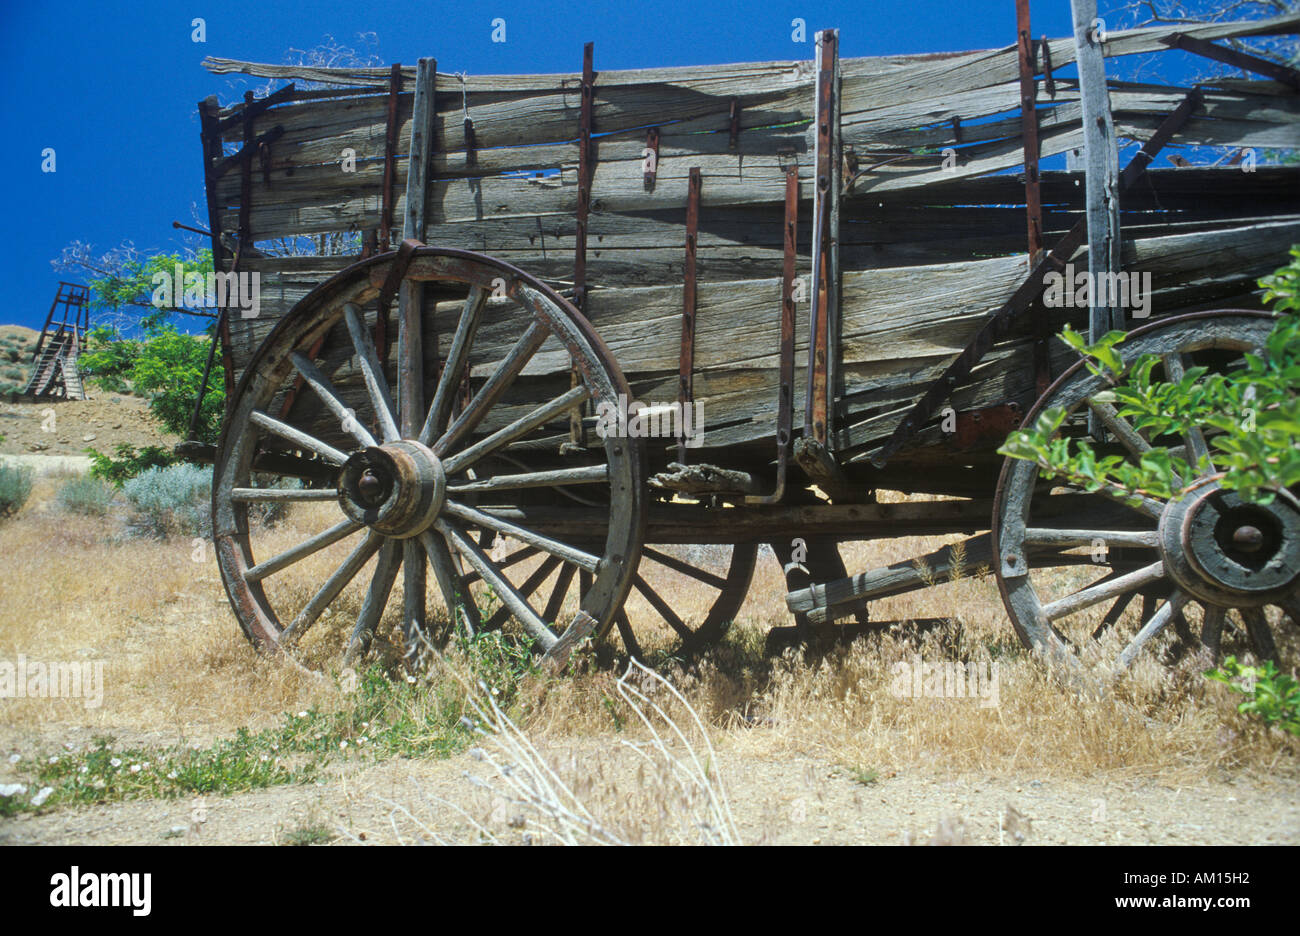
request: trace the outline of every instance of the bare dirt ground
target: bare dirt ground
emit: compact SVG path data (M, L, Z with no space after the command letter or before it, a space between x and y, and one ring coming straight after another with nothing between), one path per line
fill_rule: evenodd
M1175 785L1111 775L1084 781L1040 779L1031 771L1015 777L949 776L903 773L864 786L839 766L814 757L772 749L760 728L725 745L719 764L742 842L750 844L859 845L940 844L1027 845L1300 844L1300 806L1293 783L1234 779ZM484 775L483 765L466 753L446 760L396 760L346 766L320 785L280 787L242 795L139 801L84 807L0 821L0 844L285 844L298 829L321 827L339 843L398 844L441 839L472 844L481 834L449 804L456 804L504 842L521 841L528 830L506 805L472 786L465 774ZM558 762L602 756L605 744L597 740L574 746L544 745L543 750Z
M5 438L0 444L0 454L82 456L88 446L111 456L117 444L172 446L181 440L161 432L151 416L143 399L128 395L110 394L88 387L89 399L77 401L24 400L0 404L0 434Z

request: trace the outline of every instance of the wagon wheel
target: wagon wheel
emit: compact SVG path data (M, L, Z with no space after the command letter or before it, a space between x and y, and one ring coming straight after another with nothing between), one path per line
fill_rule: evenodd
M277 324L250 361L235 392L216 461L213 502L215 546L228 595L246 635L263 649L296 646L330 606L346 611L346 660L355 659L367 650L401 570L402 630L409 650L427 626L429 566L446 609L459 609L471 626L481 621L469 598L473 579L486 584L538 647L551 652L580 607L585 629L608 627L632 584L644 524L643 457L638 440L612 437L577 446L569 444L570 413L577 407L615 401L629 390L615 361L583 317L554 291L522 271L485 256L456 249L405 249L352 265L314 290ZM583 587L569 618L561 621L516 584L517 571L490 556L481 544L499 534L519 540L557 566L581 572ZM271 556L249 531L249 507L262 501L325 501L315 509L319 533ZM596 493L583 519L581 543L510 505L559 500L556 489ZM396 350L385 372L372 333L381 285L388 296L400 294ZM328 572L309 598L280 583L284 570L308 560ZM256 474L315 474L330 487L293 490L254 483ZM549 470L519 471L500 457L521 446L549 459ZM323 565L317 553L347 539L352 551ZM443 334L445 364L437 371L438 333Z
M709 546L703 555L695 554L699 547L645 544L627 601L596 635L614 645L614 634L625 655L650 664L669 659L680 660L702 650L721 638L735 617L746 596L757 560L758 545ZM519 571L521 593L538 596L552 616L575 606L586 573L538 555L538 551L512 540L513 549L500 555L502 565ZM494 630L504 622L503 608L483 619L482 630ZM478 577L471 572L463 581L472 588Z
M1171 501L1147 498L1132 507L1116 492L1088 494L1058 478L1051 482L1077 499L1065 511L1046 509L1055 496L1044 498L1035 463L1008 458L1000 477L994 507L994 551L999 586L1012 622L1023 644L1055 655L1123 626L1124 613L1143 598L1137 628L1121 631L1126 643L1116 662L1122 668L1130 664L1153 637L1172 624L1185 643L1197 643L1191 624L1199 617L1199 637L1204 655L1217 660L1225 629L1236 617L1258 658L1278 659L1269 607L1300 623L1300 512L1280 497L1268 506L1243 503L1234 493L1219 489L1213 464L1200 470L1188 493ZM1260 312L1234 311L1190 314L1139 328L1117 347L1127 368L1142 354L1159 355L1166 376L1176 380L1188 366L1201 363L1225 373L1239 365L1241 352L1259 352L1272 328L1272 317ZM1090 407L1115 441L1113 448L1135 462L1152 444L1111 406L1091 399L1106 386L1104 379L1090 374L1080 361L1052 385L1025 419L1030 426L1042 410L1057 405L1072 414ZM1199 429L1180 441L1190 464L1213 452ZM1094 566L1078 554L1101 546L1108 551L1109 563Z

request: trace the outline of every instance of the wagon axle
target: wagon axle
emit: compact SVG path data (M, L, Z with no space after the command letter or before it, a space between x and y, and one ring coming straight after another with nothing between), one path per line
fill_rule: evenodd
M407 538L419 535L433 525L445 503L446 477L441 460L427 447L414 440L404 440L381 446L368 447L351 455L341 470L338 487L340 507L350 518L388 536Z

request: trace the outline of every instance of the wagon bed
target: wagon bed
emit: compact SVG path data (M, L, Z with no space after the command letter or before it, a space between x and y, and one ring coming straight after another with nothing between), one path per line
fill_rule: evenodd
M521 272L556 315L579 314L573 341L554 328L465 441L486 439L588 378L575 339L629 400L701 407L703 445L683 448L675 437L643 439L635 484L649 484L650 542L772 542L801 521L823 541L812 581L845 575L832 547L855 532L872 536L911 516L899 533L989 528L987 505L893 512L871 503L876 488L986 498L1002 465L995 447L1076 357L1050 335L1089 324L1088 308L1044 308L1043 273L1090 263L1084 215L1096 206L1093 171L1039 171L1039 160L1062 153L1081 167L1095 105L1062 70L1076 62L1076 40L1029 40L998 50L901 57L838 58L838 32L818 34L817 60L598 72L588 45L582 74L470 77L438 73L433 59L389 69L327 69L206 59L210 72L295 82L224 108L212 97L200 104L210 221L218 269L260 274L260 314L222 317L222 362L236 420L239 396L260 381L261 411L344 454L356 443L340 409L364 414L375 398L356 336L365 331L387 386L408 384L400 337L420 331L417 398L431 400L464 320L470 275L447 251L470 251ZM1300 169L1288 167L1145 168L1165 146L1235 146L1241 154L1300 143L1300 99L1285 69L1266 78L1223 78L1190 88L1107 82L1113 135L1143 148L1123 157L1120 269L1151 273L1150 321L1205 308L1258 309L1255 280L1276 268L1300 236ZM527 472L589 471L607 440L596 433L595 395L510 443L511 458ZM1261 21L1128 30L1094 44L1099 59L1298 30L1300 16ZM458 408L486 384L522 334L513 272L510 295L488 298L466 365ZM487 505L555 533L602 541L614 523L604 505L524 496ZM245 456L316 483L333 475L299 441L271 431ZM325 408L275 346L290 336L329 380L338 406ZM599 633L613 626L630 578L588 609ZM838 609L821 607L823 620L851 613L867 593L848 583ZM438 247L445 257L393 249L406 238ZM724 515L682 505L682 494L733 509ZM828 597L806 590L790 606L803 613ZM254 637L275 640L281 625L268 618ZM231 533L245 552L247 532L233 516ZM419 281L415 307L397 291ZM285 256L308 246L334 255Z

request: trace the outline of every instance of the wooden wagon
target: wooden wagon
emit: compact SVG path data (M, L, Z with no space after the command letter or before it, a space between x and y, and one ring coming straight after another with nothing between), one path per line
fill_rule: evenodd
M995 51L841 59L834 29L816 35L815 60L596 72L591 44L575 75L470 76L438 73L432 58L411 67L332 69L207 60L209 70L293 82L230 106L199 104L212 243L218 269L259 276L258 314L222 313L220 354L229 393L223 436L215 450L214 537L227 592L247 636L266 648L295 644L361 571L367 588L344 651L349 661L366 653L391 598L409 642L442 616L471 629L520 626L553 661L589 635L631 655L688 653L720 637L742 603L763 543L788 567L788 605L801 628L820 635L867 617L868 602L945 578L949 552L850 575L836 547L849 539L964 533L966 563L989 562L1020 637L1030 646L1065 646L1077 611L1109 602L1104 628L1141 595L1144 623L1125 649L1126 659L1168 622L1183 629L1192 602L1204 607L1202 639L1215 648L1232 609L1262 654L1270 653L1269 604L1295 617L1300 519L1283 504L1252 513L1219 496L1132 506L1037 479L1034 466L995 454L1008 432L1046 404L1088 413L1101 450L1138 454L1151 444L1106 406L1088 403L1098 386L1056 335L1062 327L1140 326L1123 353L1159 352L1169 374L1204 358L1230 366L1271 328L1253 290L1300 239L1300 169L1255 165L1257 152L1300 144L1297 72L1233 51L1215 40L1297 32L1300 18L1101 33L1082 21L1071 39L1032 39L1023 2L1017 43ZM1229 61L1246 73L1186 88L1105 80L1103 58L1173 48ZM1045 303L1047 281L1069 264L1081 271L1151 274L1137 322L1121 309ZM249 509L274 501L328 501L331 520L306 541L269 555L250 532ZM1210 518L1264 528L1267 589L1243 580L1230 531L1191 544L1169 526ZM346 538L352 549L310 597L272 587L279 572ZM1214 167L1148 169L1168 145L1238 147L1234 160ZM1109 547L1101 581L1063 595L1042 571L1089 563L1096 538ZM679 614L671 591L653 587L655 564L711 591L707 614ZM630 620L623 604L638 592L659 620ZM1039 160L1065 152L1071 169L1040 172ZM489 589L500 607L481 613ZM880 503L880 490L910 495Z

